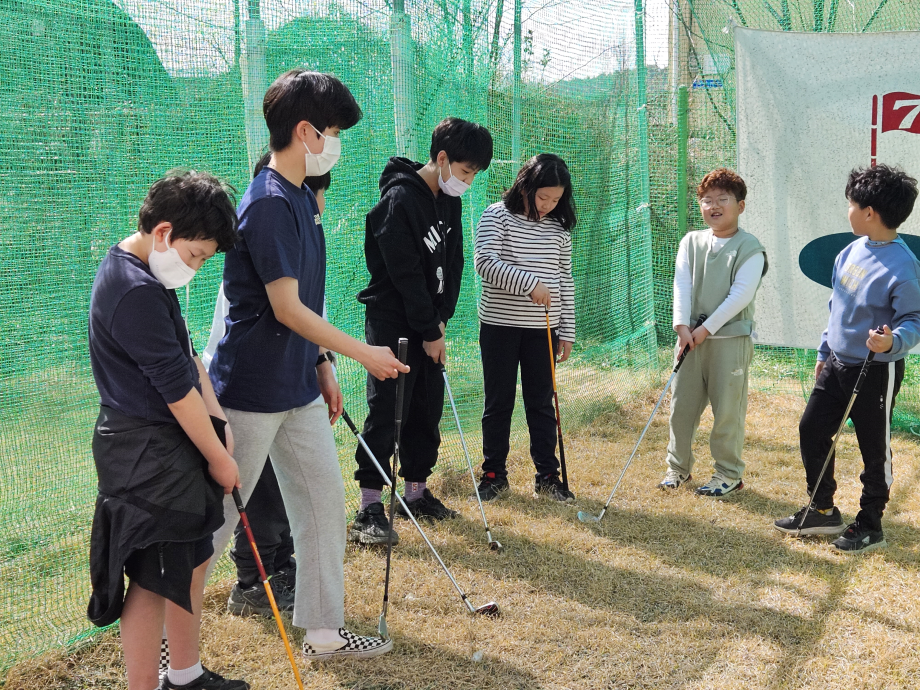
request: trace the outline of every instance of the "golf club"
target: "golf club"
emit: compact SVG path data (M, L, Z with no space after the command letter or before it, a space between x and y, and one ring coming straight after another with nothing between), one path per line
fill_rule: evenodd
M631 455L619 476L600 514L596 516L584 511L578 511L577 518L582 522L599 522L605 514L620 483L634 458L641 443L677 373L690 349L688 344L679 355L671 374L633 450ZM698 320L695 328L700 327L708 317L702 314Z
M386 484L391 490L422 538L457 591L470 613L494 616L501 614L496 602L491 602L475 608L469 600L467 595L462 589L454 578L436 550L427 537L416 519L408 508L402 497L398 495L393 487L393 484L347 413L343 409L342 418L355 436Z
M270 583L259 554L253 533L238 489L234 486L232 494L235 503L248 540L250 544L257 567L283 641L293 671L300 690L304 690L303 683L294 658L293 652L282 621Z
M874 359L875 353L870 350L862 366L849 401L822 468L811 494L807 510L803 511L802 517L796 530L796 537L800 537L802 527L809 512L813 509L815 496L831 459L834 455L836 446L866 376L868 372L868 367ZM881 327L877 327L876 333L882 334L885 330Z
M549 353L550 358L557 427L562 485L565 491L569 493L569 488L564 450L560 408L559 403L556 380L556 365L549 314L549 308L544 305L546 319Z
M482 501L480 496L473 466L465 440L451 388L449 383L445 366L440 363L440 369L443 376L450 403L456 423L462 446L468 465L476 496L484 524L489 546L491 550L500 552L504 549L501 543L493 539L485 513Z
M398 372L396 401L394 450L392 458L392 473L393 481L390 485L389 531L387 545L385 584L382 609L378 624L378 633L384 639L389 639L386 621L386 616L388 608L388 594L390 578L394 527L396 490L395 485L399 461L399 449L401 434L405 387L405 376L403 372ZM408 338L398 338L398 359L404 366L407 360Z

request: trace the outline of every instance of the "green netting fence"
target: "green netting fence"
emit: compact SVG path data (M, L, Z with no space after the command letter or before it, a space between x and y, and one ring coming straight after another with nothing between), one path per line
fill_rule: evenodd
M0 511L0 671L32 655L74 644L95 632L84 616L88 592L88 539L96 487L89 441L98 403L87 356L86 317L93 275L108 247L134 231L137 210L150 183L173 166L206 169L243 190L268 137L261 119L261 94L278 73L300 66L336 74L350 87L366 114L359 125L343 134L343 160L335 167L324 220L329 257L327 298L331 322L357 337L363 333L363 312L354 296L367 283L363 257L363 217L376 200L378 175L394 152L424 158L433 125L450 114L487 124L496 140L495 159L464 200L466 248L470 256L475 220L512 182L521 161L542 150L561 154L572 169L581 221L573 237L578 341L572 361L559 369L565 425L575 428L660 381L660 354L674 342L669 320L673 259L681 234L701 221L689 191L707 169L734 162L731 21L748 26L801 31L869 31L920 28L914 0L567 0L28 0L0 1ZM482 400L476 317L477 281L468 261L460 305L448 332L451 380L471 447L476 448ZM800 390L812 362L807 352L761 348L754 367L758 385ZM214 259L195 277L188 314L193 338L200 347L206 341L222 265ZM347 408L360 421L365 409L363 369L346 361L339 371ZM449 414L445 419L441 467L458 469L463 461ZM903 424L912 424L920 406L917 383L910 381L901 394ZM350 477L354 439L337 429L344 476ZM688 86L685 110L680 107L679 85ZM524 439L520 417L513 433Z

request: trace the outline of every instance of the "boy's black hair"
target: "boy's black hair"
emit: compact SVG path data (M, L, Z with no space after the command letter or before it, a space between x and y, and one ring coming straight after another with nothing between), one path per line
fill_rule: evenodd
M488 129L481 125L453 117L448 117L441 121L435 128L432 134L430 153L431 160L435 161L440 151L444 150L450 163L466 163L481 171L488 169L493 156L493 139Z
M320 191L328 190L331 186L331 175L329 171L319 176L306 176L303 183L316 195ZM257 177L262 170L270 161L272 154L270 151L262 156L256 164L253 171L253 178Z
M568 232L577 225L577 218L571 183L571 177L567 166L561 157L554 154L544 153L530 158L520 170L512 187L502 195L506 207L510 212L525 216L532 221L540 221L535 198L538 189L548 187L563 187L564 191L556 207L546 215L558 221Z
M203 240L214 240L217 244L217 251L226 252L234 246L238 239L237 228L238 221L232 197L236 190L208 173L191 170L176 169L168 172L151 186L139 212L139 231L148 235L159 223L168 222L173 226L168 239Z
M328 127L337 127L345 131L353 126L362 118L363 114L353 95L341 81L332 75L295 68L279 76L267 90L263 100L263 112L270 135L270 147L272 151L281 151L291 143L293 130L302 121L307 121L321 133Z
M858 204L860 208L872 207L884 225L889 229L894 230L901 226L911 213L918 195L918 181L899 168L883 164L879 164L873 167L864 168L860 167L853 169L849 176L845 192L846 198Z

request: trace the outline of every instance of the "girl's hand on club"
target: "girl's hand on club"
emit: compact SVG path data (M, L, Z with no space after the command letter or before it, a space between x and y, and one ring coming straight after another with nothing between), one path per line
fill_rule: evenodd
M558 363L565 362L569 357L571 353L573 346L573 342L562 340L559 341L558 354L559 354Z
M700 326L693 330L692 335L693 339L694 347L699 346L710 334L708 330L704 326Z
M825 361L817 361L815 368L815 378L816 382L822 371L825 366Z
M529 296L533 303L544 306L546 309L550 309L551 305L551 294L549 290L542 282L538 281L537 285L531 292Z
M426 354L432 359L434 363L446 364L446 343L443 336L435 341L423 341L423 348Z
M331 362L326 361L317 368L317 377L320 390L324 400L327 405L330 424L334 425L343 412L343 396L339 385L335 378Z
M407 365L402 364L393 354L389 347L367 346L366 353L359 361L371 375L381 381L390 378L397 378L399 373L408 373L410 369Z
M678 336L678 352L682 353L688 346L690 350L693 350L695 346L692 333L689 327L685 325L680 325L675 328Z
M241 489L242 487L239 476L238 466L235 460L228 453L222 458L216 461L209 462L208 467L209 472L214 480L223 487L225 495L231 494L234 488Z
M883 328L884 333L879 333L874 330L869 330L869 337L866 343L869 350L876 353L886 353L891 350L893 343L893 337L892 332L887 324Z

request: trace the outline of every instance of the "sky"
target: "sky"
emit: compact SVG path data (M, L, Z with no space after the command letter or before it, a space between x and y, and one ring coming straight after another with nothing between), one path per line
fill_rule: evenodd
M590 77L616 69L622 61L617 46L625 46L627 56L632 54L634 42L634 0L609 0L594 2L583 0L522 0L522 31L533 31L533 65L527 75L529 79L550 83L566 79ZM148 35L167 71L174 76L201 76L219 74L227 69L233 54L233 0L114 0ZM261 0L262 17L268 30L273 30L301 16L325 16L337 10L331 0ZM646 0L646 63L664 67L668 60L668 0ZM387 26L389 11L385 0L343 0L337 6L383 32ZM511 35L514 4L506 0L501 32L503 39ZM495 0L474 0L473 7L481 7L484 1L494 8ZM410 14L418 3L414 0L405 0ZM490 22L487 35L491 35L494 10L489 12ZM539 63L549 50L549 59L544 66ZM452 8L457 6L457 0L447 0ZM510 60L510 46L503 54ZM414 25L425 18L413 17Z

